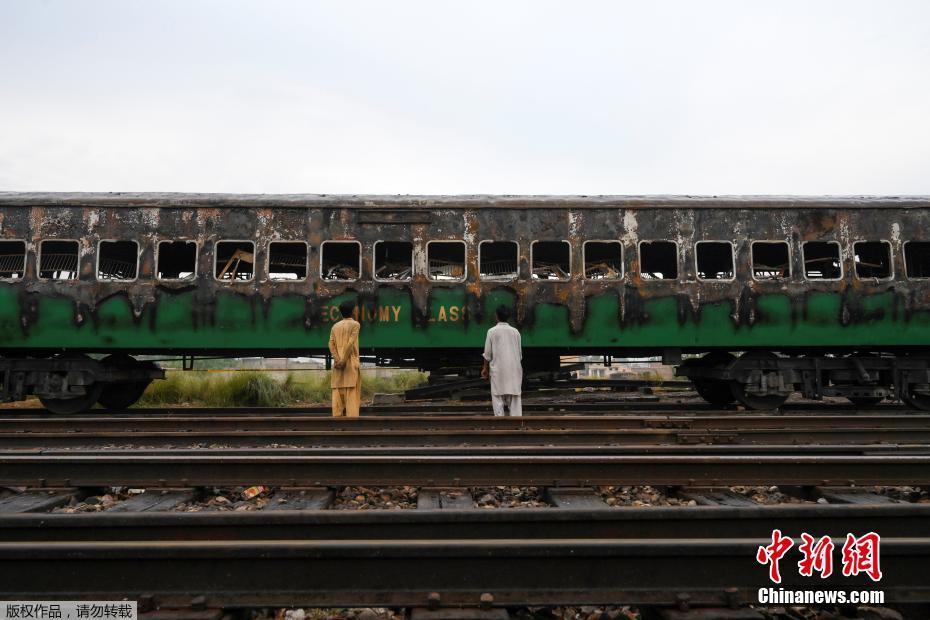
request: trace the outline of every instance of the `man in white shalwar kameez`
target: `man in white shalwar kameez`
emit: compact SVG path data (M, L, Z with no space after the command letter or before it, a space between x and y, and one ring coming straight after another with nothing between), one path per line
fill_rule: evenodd
M484 360L482 375L485 379L490 378L491 388L492 408L495 416L522 416L521 392L523 379L521 337L520 332L506 322L510 316L510 308L502 305L496 309L497 324L488 330L483 356Z

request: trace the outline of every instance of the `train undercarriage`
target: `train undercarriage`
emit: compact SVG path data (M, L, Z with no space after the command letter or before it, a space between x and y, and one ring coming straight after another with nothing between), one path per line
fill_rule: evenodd
M752 350L736 355L727 351L717 350L683 360L676 368L676 375L691 380L699 396L711 404L724 407L738 403L751 410L769 410L779 408L795 392L815 401L827 397L843 397L858 405L869 406L887 399L901 400L915 410L930 411L930 355L915 353L896 354L875 352L829 353L818 352L792 353ZM96 359L82 353L67 352L56 355L27 355L0 357L0 402L10 402L36 395L49 411L61 414L80 413L98 404L108 409L123 409L135 403L153 380L165 378L165 371L152 361L142 361L124 353L115 353ZM404 356L374 357L382 365L418 367L440 377L451 372L464 378L476 378L481 359L477 353L466 352L452 361L449 356L422 358L410 351ZM525 373L538 374L551 367L558 372L559 354L553 351L525 356Z
M876 404L887 398L899 399L916 410L930 411L930 355L899 355L859 352L841 355L823 354L782 354L761 350L752 350L737 356L725 351L710 352L699 358L686 359L676 370L676 375L690 379L700 396L710 403L721 406L739 403L750 409L761 410L774 409L782 405L792 393L799 392L806 398L817 400L827 397L844 397L856 404L865 406Z
M82 353L66 353L53 357L38 357L0 358L0 402L20 401L31 395L35 395L50 412L61 414L71 414L86 411L98 403L106 409L123 409L135 403L153 380L165 378L165 372L153 362L137 360L128 354L114 353L96 360Z

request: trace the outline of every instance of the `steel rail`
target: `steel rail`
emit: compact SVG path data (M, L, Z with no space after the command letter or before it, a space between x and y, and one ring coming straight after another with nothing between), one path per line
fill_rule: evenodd
M930 446L930 428L864 428L860 429L758 429L706 431L655 429L627 429L620 431L534 430L440 431L259 431L138 431L87 433L0 433L0 449L13 449L22 447L104 449L117 446L173 447L195 445L242 447L274 445L300 447L347 447L380 446L384 447L527 446L633 446L702 444L783 446L790 445L847 444L858 446L882 445L887 443Z
M510 539L518 532L519 537L537 539L583 539L766 538L776 527L792 537L804 532L843 537L849 532L879 531L883 537L926 537L930 505L904 503L865 505L829 504L691 507L609 508L605 503L603 509L540 508L484 510L405 510L399 511L285 510L250 512L159 512L72 514L0 514L0 542L55 541L287 540Z
M201 444L163 448L141 445L107 446L104 451L111 456L129 455L158 457L162 456L221 455L226 457L239 456L292 456L296 457L349 456L409 457L424 456L436 457L493 456L633 456L657 455L694 456L719 456L730 455L745 456L830 455L850 457L860 455L930 455L930 446L923 444L883 444L741 445L688 444L624 445L483 445L423 446L419 444L403 446L364 446L334 447L327 446L293 447L281 444L262 446L232 447L218 444L207 446ZM0 450L0 455L84 456L101 454L100 448L54 448L42 446L7 450Z
M615 539L399 540L315 540L0 542L0 563L5 577L0 582L0 597L24 600L85 599L106 600L132 598L153 606L190 605L194 599L211 607L260 606L424 606L433 592L441 605L478 605L483 595L492 595L494 605L631 604L674 605L685 592L694 604L723 605L754 601L758 588L770 585L766 568L755 561L756 550L771 541L765 538L619 540ZM852 589L882 589L889 604L930 600L925 570L930 558L930 538L915 538L882 538L881 551L882 581L876 585L864 574L845 578L838 569L828 579L805 578L783 565L781 588ZM839 537L833 541L838 548L845 542Z
M930 444L930 416L903 416L881 415L846 418L830 416L749 416L718 416L698 418L683 416L606 417L592 416L550 416L533 418L451 417L397 417L342 419L294 416L208 417L134 417L24 418L0 419L0 449L41 448L110 448L117 446L177 447L199 445L219 445L227 447L288 446L296 447L533 446L625 446L710 444L719 445L778 445L847 444L864 445L903 444Z
M709 486L768 484L777 485L918 485L930 483L930 455L816 455L815 451L800 455L644 455L598 456L576 455L543 456L535 455L505 456L462 455L454 456L324 456L281 454L225 455L214 451L180 455L169 452L158 454L4 454L0 455L0 486L93 486L128 485L141 487L261 484L292 486L366 485L479 486L502 484L548 486L582 486L624 484Z
M258 414L246 416L216 416L202 415L183 417L164 415L102 416L98 415L0 418L0 433L57 433L188 431L205 431L218 432L241 431L425 431L433 432L511 430L536 431L554 430L603 431L626 429L680 429L703 430L784 429L876 429L930 430L930 415L863 415L847 417L831 415L712 415L703 416L638 414L634 416L614 416L552 415L516 418L467 415L404 416L341 418L294 415L273 416Z
M666 412L680 415L683 408L697 415L718 414L740 415L745 413L735 409L725 409L702 402L647 402L632 400L616 400L600 402L524 402L523 407L524 416L575 414L573 415L640 415ZM116 411L92 410L93 414L103 417L166 415L181 417L192 416L273 415L296 415L327 418L331 416L331 407L319 406L267 407L173 407L148 408L140 407ZM441 402L416 402L387 405L366 405L361 408L361 417L396 416L492 415L490 406L487 402L464 403ZM779 408L781 412L850 415L892 413L904 413L912 411L900 404L886 403L865 408L849 403L824 403L807 402L786 404ZM55 419L62 417L40 408L0 407L0 416L13 418L44 416Z

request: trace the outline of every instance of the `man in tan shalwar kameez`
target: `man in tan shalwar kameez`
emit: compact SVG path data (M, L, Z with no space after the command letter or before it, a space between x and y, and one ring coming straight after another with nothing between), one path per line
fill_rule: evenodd
M351 301L345 301L338 307L343 318L332 327L329 342L329 349L333 362L331 377L332 399L332 414L336 417L346 416L351 417L359 417L361 387L359 344L358 340L360 325L352 316L356 304Z

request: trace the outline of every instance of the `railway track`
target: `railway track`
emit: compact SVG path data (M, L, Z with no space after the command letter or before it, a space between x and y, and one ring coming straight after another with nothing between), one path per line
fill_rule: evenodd
M0 595L36 600L72 599L113 600L132 595L147 606L267 607L416 606L523 606L593 604L680 605L683 596L692 605L734 606L750 601L767 577L752 565L757 548L768 539L714 539L592 540L514 538L507 540L375 540L143 541L51 543L0 543L0 562L15 562L16 568L0 587ZM930 558L930 538L883 538L881 550L886 579L881 585L888 603L912 603L929 600L925 566ZM815 583L795 575L785 576L779 587L860 590L876 586L863 575L848 578L837 573Z
M889 503L869 505L821 504L760 506L664 507L609 509L606 504L597 509L543 508L479 510L402 510L398 511L290 510L247 512L126 512L82 514L0 514L0 542L71 542L101 540L121 541L142 540L162 541L189 540L194 536L204 540L370 540L451 539L472 540L513 538L518 531L525 538L557 539L680 538L685 531L692 539L767 538L775 526L786 532L805 531L840 537L851 531L869 531L879 525L884 537L926 537L930 504Z
M21 417L0 418L0 449L35 448L111 448L117 446L176 447L197 446L251 447L266 446L293 447L359 447L370 446L406 448L472 446L632 446L709 444L718 445L873 445L892 444L913 446L930 445L930 416L880 414L851 417L801 415L765 416L746 415L734 416L538 416L522 418L500 418L477 416L404 416L345 419L298 416L191 416L179 418L168 416L84 416L72 418Z
M833 537L839 546L847 532L868 531L881 519L883 583L888 603L910 604L930 600L925 574L930 548L924 529L930 505L880 506L830 505L735 508L668 508L605 510L542 509L514 510L423 510L371 513L323 511L299 511L270 514L153 513L80 515L0 515L0 565L13 567L0 582L0 596L46 600L73 597L140 600L142 609L160 607L355 606L496 606L618 603L678 607L683 599L694 605L733 607L754 601L756 590L766 582L766 568L755 563L756 548L767 543L774 527L794 536L803 530ZM816 583L816 588L865 589L877 587L864 576L844 578L838 572ZM786 568L782 588L812 587L811 581Z
M183 430L188 431L218 430L226 432L238 430L258 431L403 430L554 430L569 429L602 430L648 428L689 429L767 429L800 428L809 429L836 428L920 428L930 426L930 415L865 414L854 416L816 415L721 415L643 414L616 416L552 415L514 418L473 415L400 416L379 416L351 418L340 418L297 415L266 415L254 412L249 415L195 415L180 417L169 415L142 415L120 416L98 415L39 417L30 416L0 417L0 433L52 432L161 431Z
M538 410L523 418L494 418L471 407L427 415L415 410L379 409L357 419L331 419L324 410L129 411L113 415L100 412L65 418L33 413L0 414L0 485L65 490L61 495L99 487L125 486L196 496L199 489L257 484L288 488L315 488L325 500L310 510L266 510L251 513L105 512L94 514L4 513L0 504L0 569L0 599L135 598L143 608L296 606L395 606L412 607L613 604L738 607L752 601L767 580L754 554L776 528L797 537L802 531L832 536L838 549L848 533L881 532L883 583L836 575L815 582L784 570L784 588L883 589L890 604L912 606L930 602L925 566L930 559L929 504L898 503L875 493L851 493L859 487L930 484L930 416L907 414L892 405L854 414L847 407L801 408L778 415L752 415L709 408L665 408L597 409ZM749 501L694 506L610 509L591 486L642 484L677 488L679 497L697 497L728 486L773 485L811 489L847 488L822 494L840 503L748 507ZM523 485L540 487L551 507L510 510L445 509L430 489L494 486ZM421 486L419 510L375 511L320 510L338 487Z
M699 415L742 415L746 412L738 407L722 408L692 399L685 399L664 397L651 399L631 399L582 401L578 399L531 401L523 403L523 413L526 417L560 414L585 415L639 415L659 413ZM199 416L232 416L279 415L319 417L331 417L330 406L314 406L268 407L227 407L171 406L154 408L140 407L118 410L93 409L86 413L67 416L52 413L42 408L20 407L0 407L0 418L31 417L45 417L57 419L87 416L169 416L176 417ZM366 405L361 408L361 417L393 416L458 415L492 416L490 405L485 402L464 403L441 401L375 405ZM800 401L783 405L778 411L785 414L844 415L902 414L921 415L901 404L889 402L871 406L863 406L845 402Z
M129 450L123 453L73 452L38 454L5 452L0 455L0 485L37 487L50 486L214 486L252 484L295 486L381 486L400 485L423 486L459 486L516 485L571 486L642 484L671 486L774 485L920 485L930 483L930 455L901 453L838 454L808 446L802 454L653 454L587 455L574 452L559 455L533 454L506 455L465 453L446 456L406 455L328 455L283 453L279 451L257 453L202 450L183 453L171 450L141 454Z

